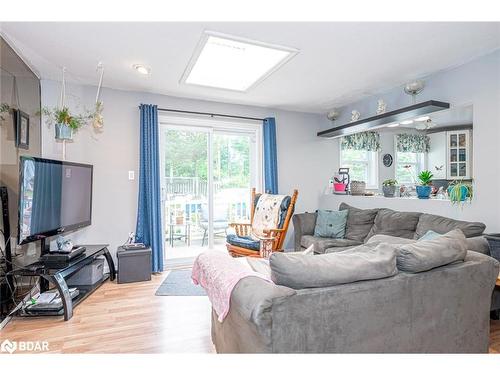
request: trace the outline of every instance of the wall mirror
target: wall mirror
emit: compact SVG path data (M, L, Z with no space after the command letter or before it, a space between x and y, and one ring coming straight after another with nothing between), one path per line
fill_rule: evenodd
M350 180L364 182L359 192L352 192L353 194L367 192L373 194L382 193L385 180L396 180L396 196L400 196L400 190L403 190L404 196L415 196L415 187L419 182L418 176L420 172L428 170L432 173L432 197L438 197L438 191L443 194L451 183L458 181L471 182L473 178L473 105L456 107L396 123L385 124L373 130L349 135L338 139L339 157L339 168L349 168Z

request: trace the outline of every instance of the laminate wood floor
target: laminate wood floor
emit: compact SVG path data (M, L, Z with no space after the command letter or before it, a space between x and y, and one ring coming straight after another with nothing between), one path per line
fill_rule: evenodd
M210 336L210 324L211 306L207 297L194 297L155 296L155 291L168 274L166 272L161 275L153 275L152 281L127 284L118 284L108 281L77 307L71 320L65 322L62 317L14 318L0 333L0 341L7 339L19 341L32 340L46 340L49 344L49 351L56 353L208 353L215 352Z
M159 275L153 275L151 282L127 284L106 283L74 310L73 318L66 322L60 317L49 317L29 319L15 318L0 332L0 341L7 339L19 341L45 340L49 342L49 351L55 353L215 353L210 336L210 303L207 297L162 297L153 295L168 273ZM500 353L500 321L491 321L490 353Z

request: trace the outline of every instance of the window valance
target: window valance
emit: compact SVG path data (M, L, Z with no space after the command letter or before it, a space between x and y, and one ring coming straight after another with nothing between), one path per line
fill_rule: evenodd
M409 152L422 153L429 152L430 148L430 140L427 135L417 134L399 134L396 136L397 150L399 152Z
M381 149L380 142L380 136L377 132L369 131L367 132L358 133L342 137L341 144L341 149L346 150L350 149L353 150L378 151Z

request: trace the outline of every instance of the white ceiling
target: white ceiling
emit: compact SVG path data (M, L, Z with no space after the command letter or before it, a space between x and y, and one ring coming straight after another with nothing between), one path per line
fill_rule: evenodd
M38 72L42 78L60 80L60 66L67 66L70 81L97 85L96 65L101 60L105 67L104 86L119 89L150 92L192 98L321 113L365 96L400 85L409 80L461 64L500 48L500 23L351 23L201 23L1 23L1 30ZM181 84L180 79L204 30L209 30L300 49L299 54L273 74L246 93L241 93ZM141 76L131 68L133 64L144 64L152 68L152 76Z

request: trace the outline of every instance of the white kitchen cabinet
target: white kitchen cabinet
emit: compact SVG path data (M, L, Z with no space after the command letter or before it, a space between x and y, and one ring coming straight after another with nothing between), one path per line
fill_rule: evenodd
M447 179L451 180L458 179L472 179L472 163L471 130L457 130L455 131L447 131L446 133L447 171Z

